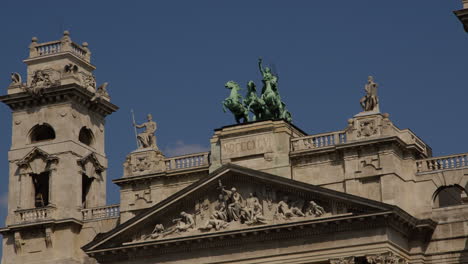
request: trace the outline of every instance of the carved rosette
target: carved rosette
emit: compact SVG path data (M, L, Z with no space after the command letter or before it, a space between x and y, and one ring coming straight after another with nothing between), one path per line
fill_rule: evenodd
M354 264L355 262L355 257L353 256L349 257L347 257L332 259L328 260L330 261L330 264Z
M401 257L396 255L392 252L388 252L386 253L378 254L374 255L370 255L366 257L367 261L371 264L408 264L409 262L405 259Z

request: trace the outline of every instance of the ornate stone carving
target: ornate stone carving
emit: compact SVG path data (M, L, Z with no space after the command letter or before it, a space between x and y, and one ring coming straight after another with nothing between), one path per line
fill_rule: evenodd
M33 73L31 82L29 86L24 87L24 90L34 96L41 96L45 88L60 84L60 73L52 69L46 69L44 70L38 70Z
M379 103L377 95L377 92L378 84L374 82L373 76L369 76L368 78L368 82L365 86L365 90L366 94L365 96L361 98L360 103L364 111L377 112L379 112Z
M82 82L84 87L87 88L91 88L91 90L95 90L96 88L96 81L95 76L91 74L87 74L82 72Z
M140 125L138 125L134 123L133 125L137 128L146 128L143 132L138 134L137 137L139 144L139 148L149 148L158 149L157 146L155 132L157 128L157 124L152 119L152 115L148 113L147 117L148 121Z
M52 235L53 233L51 228L49 227L48 226L45 230L45 239L46 247L48 248L52 248Z
M283 196L283 199L279 202L277 206L277 210L275 214L276 217L280 219L289 219L293 217L300 217L305 216L305 215L300 208L302 208L302 205L300 205L301 201L290 201L288 196Z
M311 219L327 215L326 210L321 206L312 200L308 200L298 197L291 193L290 196L284 195L281 201L275 201L275 196L270 186L262 186L259 192L249 191L247 196L243 196L237 187L228 188L218 181L217 192L217 196L209 195L205 195L194 200L191 208L183 208L190 212L195 212L191 214L183 212L180 214L181 218L174 219L171 227L165 229L161 228L156 228L151 233L147 229L147 235L137 236L143 239L157 239L178 234L185 233L188 235L192 235L202 232L214 232L226 229L240 229L254 225L258 225L280 223L287 221L298 221L302 219ZM168 224L158 220L157 225ZM243 190L252 188L244 186ZM285 194L282 190L280 193Z
M324 208L318 205L313 201L309 201L308 205L306 209L305 215L308 216L320 217L321 216L325 214L325 212Z
M64 66L64 72L69 74L73 74L77 73L79 69L77 65L71 63Z
M360 120L359 123L359 129L357 132L357 137L367 137L375 135L378 133L378 128L376 125L375 120Z
M53 168L58 161L58 158L45 152L38 148L34 148L33 150L28 153L25 157L16 163L19 167L22 174L30 173L39 174L45 171L53 169Z
M23 240L19 231L18 231L14 233L14 248L16 253L19 254L22 252L22 246L26 243Z
M128 155L126 160L123 165L124 167L124 176L135 176L143 174L165 171L166 169L165 158L160 151L152 149L140 149L133 152Z
M330 261L330 264L354 264L355 262L355 258L353 255L352 257L348 257L332 259L328 260Z
M90 153L90 154L78 160L78 164L79 164L82 170L82 172L91 178L101 178L100 173L104 171L106 168L102 165L101 164L94 153Z
M407 260L401 257L396 255L392 252L389 252L385 253L366 256L367 261L371 264L408 264Z
M215 229L217 231L224 229L229 226L229 223L224 220L218 219L217 220L214 216L210 216L210 219L206 222L204 226L200 227L199 226L199 230L204 231L210 231L213 229Z
M176 224L162 235L166 236L173 233L179 233L188 231L194 228L195 227L195 223L194 219L192 215L183 211L180 214L180 218L173 219L173 223L175 223Z
M24 85L22 83L22 79L20 74L15 72L13 73L11 73L11 81L13 82L11 82L10 86L20 86Z
M97 102L98 100L99 99L104 97L105 98L109 99L109 95L106 88L108 85L108 83L106 82L104 83L98 87L94 95L91 99L91 102Z

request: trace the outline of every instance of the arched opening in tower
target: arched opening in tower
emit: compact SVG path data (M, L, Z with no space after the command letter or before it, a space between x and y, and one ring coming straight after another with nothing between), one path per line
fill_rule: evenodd
M55 132L53 128L49 125L47 124L43 124L41 125L37 125L33 127L30 133L30 139L31 143L42 141L55 139Z
M79 141L89 146L90 146L93 144L94 138L92 131L88 128L86 127L82 127L79 133Z

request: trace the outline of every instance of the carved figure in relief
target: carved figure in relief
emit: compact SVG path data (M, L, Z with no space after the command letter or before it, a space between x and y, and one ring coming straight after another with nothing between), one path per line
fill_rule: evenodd
M102 96L104 96L108 97L109 95L107 91L108 82L104 82L103 84L98 87L96 93Z
M258 224L265 224L267 223L265 218L263 215L263 208L258 199L254 199L256 200L253 200L253 204L251 209L250 212L250 219L245 223L249 225Z
M222 189L223 193L225 193L228 198L227 200L228 204L227 211L228 211L228 215L230 220L238 221L241 215L241 211L243 211L243 202L244 200L240 193L238 193L236 188L234 186L230 191L225 189L224 190L224 186Z
M324 208L318 205L313 201L310 201L308 204L305 215L310 216L319 217L326 213L325 212Z
M292 217L301 216L305 216L301 209L293 203L290 207L289 202L289 197L284 195L283 200L282 200L278 203L277 208L277 210L275 214L283 219L288 219Z
M148 122L146 122L140 125L138 125L134 123L133 125L137 128L144 128L146 129L142 133L138 134L137 138L140 143L140 148L147 148L152 147L150 148L158 149L156 143L156 138L155 134L154 134L157 128L157 123L152 120L152 116L153 115L149 114L147 116Z
M365 86L365 89L366 95L360 99L360 104L364 111L377 111L378 109L378 101L377 92L378 84L374 82L373 76L369 76L368 78L368 82Z
M151 234L145 238L147 239L151 238L152 239L156 239L164 233L165 229L163 225L161 224L156 224Z
M41 70L39 70L35 72L32 78L31 87L46 87L51 85L52 84L49 74Z
M22 85L22 79L20 74L15 72L16 73L11 73L11 81L12 81L10 85L11 86L17 86Z
M194 216L183 211L180 214L181 218L177 218L172 221L175 223L175 226L170 229L166 232L165 231L164 236L166 236L173 233L178 233L185 232L195 227L195 222L193 217Z
M210 231L211 229L215 229L216 231L220 231L218 230L223 229L229 226L229 223L223 220L217 219L213 216L210 216L210 218L205 225L205 226L199 228L199 230L204 231Z
M215 206L215 210L212 216L216 219L226 221L228 220L227 211L226 200L225 200L223 195L221 193L218 198L217 205Z

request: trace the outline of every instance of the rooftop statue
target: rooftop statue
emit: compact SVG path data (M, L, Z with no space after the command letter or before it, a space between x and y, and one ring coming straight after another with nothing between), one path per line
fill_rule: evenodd
M286 110L286 104L281 99L278 89L278 76L273 73L269 67L263 67L261 58L259 58L258 63L259 68L262 78L263 87L260 96L257 95L256 85L252 80L247 83L247 96L242 101L242 96L238 93L241 89L237 83L233 81L226 83L225 87L232 90L230 96L223 101L223 109L225 113L227 107L234 115L237 123L239 123L242 118L243 122L276 119L283 119L289 122L292 120L291 114ZM249 118L249 113L250 111L253 115L252 119Z
M365 96L361 98L360 103L364 111L380 112L379 111L379 104L378 100L377 93L378 84L374 82L374 80L372 76L370 76L369 75L367 84L365 86L366 95Z
M143 132L138 134L137 137L139 144L139 148L152 148L157 149L155 132L157 128L157 124L152 119L152 115L148 113L147 117L148 121L140 125L135 124L137 123L132 124L137 128L146 128Z

